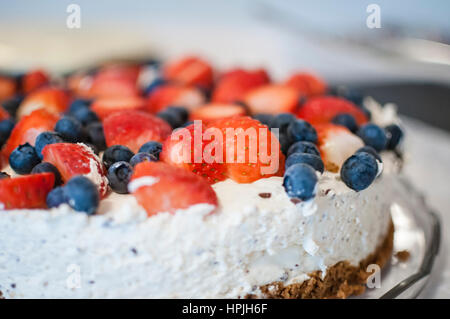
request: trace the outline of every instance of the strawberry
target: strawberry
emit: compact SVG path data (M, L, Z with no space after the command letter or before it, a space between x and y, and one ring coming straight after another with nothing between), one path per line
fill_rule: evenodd
M111 114L117 112L129 110L145 110L146 104L146 99L136 96L128 96L126 97L105 97L97 99L92 103L91 108L98 116L102 120Z
M149 141L154 141L163 142L171 132L171 128L169 124L163 120L151 114L135 110L115 112L104 119L103 124L105 139L108 147L114 145L123 145L129 147L133 152L137 152L143 144Z
M261 69L250 71L241 69L237 69L226 73L220 78L212 94L212 102L229 103L233 103L237 101L242 101L246 93L250 90L269 83L269 78L265 70Z
M143 162L136 165L129 186L130 191L136 197L137 201L147 212L149 217L161 212L166 212L173 213L179 209L186 209L193 205L200 204L209 204L214 206L218 206L218 199L212 187L202 178L186 170L161 162Z
M8 112L2 107L0 105L0 121L2 121L9 118L10 116Z
M215 151L213 150L207 154L212 156L211 160L206 160L203 155L206 147L212 141L209 139L207 140L203 135L205 128L201 124L197 127L192 124L183 129L176 130L171 136L169 136L163 144L163 148L160 156L161 160L174 166L180 167L190 171L206 179L211 184L226 179L225 170L226 168L222 160L218 161L214 161ZM180 140L181 137L175 132L183 132L187 133L189 138L188 140L184 139ZM199 143L193 136L198 133L199 139ZM188 154L186 159L184 154Z
M57 114L64 112L67 108L70 100L68 94L63 90L59 88L53 87L44 87L30 93L20 105L17 111L17 116L20 118L31 113L33 111L37 109L45 109L50 112Z
M100 193L102 197L106 195L108 188L108 183L105 170L100 160L93 152L90 148L83 144L61 143L47 144L42 151L43 157L43 161L51 163L57 168L61 175L63 182L67 182L72 177L78 175L83 175L89 178L92 182L98 186Z
M272 176L282 176L284 171L284 156L280 149L280 144L277 138L269 131L268 127L256 120L246 116L237 116L235 117L213 121L208 125L208 129L213 128L219 129L222 133L223 139L223 156L226 168L226 176L239 183L250 183L259 179ZM226 131L230 129L235 129L234 134L230 136ZM253 131L254 135L250 135L245 135L247 129L249 134ZM264 155L273 155L265 159ZM246 144L240 144L242 140Z
M291 76L284 84L299 91L303 95L309 97L326 94L327 87L326 83L320 78L316 75L309 73L300 72L302 73L297 73Z
M230 117L240 115L238 116L243 116L247 113L244 107L240 105L234 104L211 103L202 106L193 110L190 116L191 120L198 120L207 121Z
M119 97L138 96L139 92L136 83L127 78L123 79L119 77L113 77L109 78L103 77L94 77L89 89L86 93L88 97L94 98L105 97Z
M23 117L19 121L14 128L8 140L4 146L2 151L5 156L9 157L10 153L18 146L27 142L34 146L35 140L37 136L41 133L45 131L52 131L56 123L60 118L56 115L51 113L44 109L38 109Z
M15 94L17 87L16 83L13 78L8 77L0 75L0 102L11 97Z
M28 175L12 178L0 179L0 209L23 209L46 208L46 199L47 195L53 188L55 178L53 173L40 173L38 174Z
M300 109L297 113L297 116L313 124L318 124L330 122L335 116L341 113L348 113L353 116L359 125L365 124L368 120L364 112L351 102L342 98L329 96L322 97L317 97L309 99Z
M298 105L301 94L297 90L287 86L279 85L265 85L249 91L245 96L244 101L245 103L253 114L262 113L274 114L288 112L294 112Z
M342 126L327 123L327 124L314 125L318 135L319 148L324 163L327 170L334 172L338 171L345 160L355 153L360 148L364 146L363 141L357 136L353 134L346 128Z
M171 105L183 106L189 110L192 110L201 105L205 103L205 97L203 93L198 89L193 87L188 87L172 84L166 84L158 87L150 93L147 102L147 108L149 112L153 112L155 113L160 111Z
M48 84L49 82L49 77L48 75L45 71L37 69L39 70L33 70L28 72L23 76L22 81L22 89L25 94L27 94L36 89Z
M206 62L198 58L194 57L187 57L182 59L170 62L163 68L163 77L168 80L177 83L184 85L193 86L197 86L205 88L210 88L213 82L213 71L211 66Z

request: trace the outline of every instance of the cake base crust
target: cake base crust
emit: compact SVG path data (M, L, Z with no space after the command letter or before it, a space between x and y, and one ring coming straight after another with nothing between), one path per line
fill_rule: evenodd
M326 275L322 280L321 271L317 271L309 274L310 279L300 283L292 284L285 286L280 282L276 282L260 287L263 298L282 299L315 299L338 298L343 299L353 295L359 295L365 292L367 278L372 274L366 271L368 265L373 264L377 264L382 268L389 260L392 254L393 247L394 229L392 221L386 237L380 246L370 255L360 262L358 267L351 265L346 261L339 262L333 266L328 268ZM259 297L255 295L247 295L246 298L255 299Z

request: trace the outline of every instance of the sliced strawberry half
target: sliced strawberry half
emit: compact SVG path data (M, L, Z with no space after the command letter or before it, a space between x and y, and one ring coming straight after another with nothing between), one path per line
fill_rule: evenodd
M315 126L318 136L319 149L324 163L327 170L334 172L337 172L346 159L353 155L358 149L364 146L363 141L357 136L353 134L346 128L342 126L331 124L320 124Z
M46 198L48 193L52 190L54 183L54 173L41 173L39 174L27 175L13 178L1 179L0 182L0 210L5 209L23 209L46 208Z
M16 92L17 86L15 80L12 78L4 76L0 76L0 101L7 99L13 96Z
M185 85L192 86L197 86L207 88L211 87L213 80L213 70L209 63L200 59L196 57L188 57L181 59L170 62L163 68L163 77L168 80Z
M17 111L17 116L20 118L31 113L33 111L39 109L44 109L50 112L57 114L64 112L67 108L69 104L70 99L67 93L62 89L54 87L46 87L37 90L29 94L24 100L19 107Z
M146 107L146 99L136 96L127 96L125 97L106 97L97 99L92 103L91 108L99 117L102 120L108 116L114 113L122 111L137 110L145 111Z
M37 69L39 70L33 70L28 72L23 76L22 81L22 89L25 94L27 94L35 90L48 84L50 79L47 73L43 70Z
M268 83L270 82L269 77L264 69L251 70L237 69L228 72L221 76L213 92L212 97L212 102L228 103L232 103L243 100L246 93L253 89Z
M151 92L148 98L147 103L147 108L149 112L153 112L155 113L160 111L171 105L182 106L190 110L194 109L205 103L205 97L203 93L198 89L194 87L189 87L172 84L168 84L160 86Z
M147 212L148 216L152 216L158 213L165 212L173 213L177 210L181 209L185 209L197 204L209 204L217 207L218 203L216 194L207 181L196 175L186 170L161 162L143 162L136 165L129 186L130 192L136 197L137 201Z
M204 135L205 127L200 124L196 126L193 124L182 129L178 129L169 136L163 144L163 148L160 156L161 160L172 165L188 170L204 178L211 184L226 179L226 167L221 159L217 161L215 159L216 153L213 147L210 152L206 153L205 148L212 142L210 138L207 139ZM222 143L217 146L222 149Z
M213 103L209 103L193 110L190 116L191 120L196 120L209 121L214 120L236 116L242 116L246 115L247 111L243 106L235 104Z
M299 104L300 94L297 90L287 86L281 85L265 85L249 91L245 96L244 101L253 114L261 113L274 114L288 112L294 112Z
M28 142L30 144L34 146L36 137L41 133L45 131L52 131L56 123L59 119L59 116L44 109L38 109L23 117L20 120L16 125L11 133L11 134L2 151L5 157L9 157L10 153L17 147L20 145Z
M114 145L123 145L129 147L133 152L137 152L143 144L149 141L154 141L163 142L171 132L171 128L169 124L163 120L151 114L145 112L133 110L123 111L112 114L105 118L103 125L106 143L108 147Z
M90 148L83 144L61 143L57 143L55 144L50 144L45 146L42 152L43 154L43 161L51 163L57 168L61 175L63 182L67 182L72 177L79 175L83 175L89 178L92 182L98 186L100 194L103 198L106 194L108 189L108 179L107 181L105 170L100 160L93 152Z
M353 115L359 126L365 124L368 120L364 112L351 102L342 98L329 96L322 97L317 97L309 99L307 101L300 109L297 113L297 116L313 124L318 124L331 122L332 119L337 115L341 113L348 113Z
M88 96L92 98L107 97L118 97L139 96L139 90L137 84L137 78L139 74L139 67L131 65L129 66L115 65L111 65L103 68L94 76L87 92Z
M302 73L297 73L291 76L284 84L297 90L302 94L308 97L316 96L325 94L327 89L326 83L318 76L311 73L301 72Z

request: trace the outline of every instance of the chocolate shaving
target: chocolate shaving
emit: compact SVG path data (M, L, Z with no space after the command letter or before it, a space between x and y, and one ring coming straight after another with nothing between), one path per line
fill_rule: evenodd
M297 198L291 198L291 202L295 204L297 204L301 202L301 200Z
M259 193L258 195L262 198L270 198L271 197L271 193Z

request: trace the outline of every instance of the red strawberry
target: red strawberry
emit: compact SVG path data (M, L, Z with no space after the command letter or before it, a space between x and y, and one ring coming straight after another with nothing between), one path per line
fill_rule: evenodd
M155 113L160 111L171 105L177 105L182 106L190 110L192 110L201 105L205 103L205 97L203 93L198 89L193 87L187 87L178 85L170 84L162 85L157 88L153 91L150 94L147 101L147 108L149 112L153 112Z
M111 114L122 111L133 110L145 110L146 104L146 99L136 96L128 96L126 97L107 97L96 99L92 104L91 109L98 115L100 119L104 119Z
M179 209L186 209L193 205L202 204L218 205L217 197L214 191L206 181L198 176L186 170L161 162L143 162L136 165L129 187L140 205L146 209L148 216L151 216L161 212L166 212L173 213Z
M108 183L103 165L98 157L93 152L90 148L83 144L61 143L57 143L55 144L50 144L45 146L42 152L43 154L43 161L51 163L57 168L61 175L63 182L67 182L72 177L79 175L83 175L87 177L99 187L99 191L102 197L106 195L108 188Z
M136 83L138 79L140 71L140 66L136 64L121 64L113 63L105 65L97 72L96 77L97 80L107 80L115 78L119 78L123 80L126 80L131 82Z
M133 152L137 152L140 147L145 143L149 141L154 141L163 142L171 132L171 128L169 124L163 120L151 114L140 111L132 110L114 113L110 115L103 121L103 125L106 143L108 147L114 145L123 145L129 147Z
M207 121L220 119L240 115L238 116L243 116L247 113L244 107L240 105L234 104L209 103L193 110L190 116L191 120L200 120Z
M18 146L27 142L34 146L35 140L37 136L41 133L45 131L52 131L56 123L60 118L56 115L51 113L44 109L39 109L32 112L32 113L21 118L14 128L8 140L4 146L2 151L5 156L9 157L10 153Z
M306 73L300 72L302 73L297 73L291 76L285 83L285 85L289 86L297 90L302 94L309 97L326 94L327 87L326 83L320 78L316 75L310 73Z
M49 77L47 73L45 71L41 70L33 70L28 72L23 76L22 81L22 89L25 94L27 94L36 89L48 84L49 82Z
M41 173L39 174L27 175L13 178L1 179L0 182L0 209L23 209L46 208L46 198L48 193L52 190L54 183L54 173Z
M17 116L20 118L31 113L33 111L37 109L45 109L50 112L57 114L64 112L67 108L70 100L68 94L63 90L59 88L53 87L44 87L33 92L28 95L25 99L20 105L17 111Z
M163 77L170 81L190 86L193 85L201 87L207 88L211 87L213 80L213 71L211 66L206 62L198 58L194 57L187 57L182 59L170 62L163 68Z
M8 77L0 76L0 101L7 99L11 97L15 94L16 90L16 83L13 78Z
M262 113L274 114L286 112L294 112L298 105L301 94L297 90L287 86L279 85L265 85L251 90L245 95L244 101L253 114Z
M360 148L364 146L363 141L357 136L353 134L346 128L342 126L326 123L328 124L320 124L315 126L318 136L319 149L324 163L327 170L334 172L338 171L345 160L355 153Z
M238 116L230 118L218 120L211 122L207 128L217 128L222 132L223 140L223 153L227 176L237 182L242 183L250 183L259 179L274 176L281 176L284 172L284 156L281 151L279 141L270 131L267 126L263 125L258 121L246 116ZM235 129L234 134L227 134L228 129ZM267 156L272 154L273 158Z
M206 179L211 184L226 179L225 170L226 168L222 160L218 161L214 161L215 152L212 147L211 152L204 155L211 155L211 159L207 159L203 156L205 149L212 140L204 138L203 134L205 129L201 124L197 127L192 124L183 129L178 129L167 138L163 145L163 149L160 156L161 160L174 166L180 167L190 171ZM196 133L199 139L198 143L195 138ZM186 137L183 135L178 135L181 133L187 133ZM219 145L222 149L222 144Z
M323 97L317 97L309 99L300 109L297 113L297 116L313 124L317 124L330 122L337 114L344 113L348 113L354 116L359 126L365 124L368 120L365 114L355 105L349 101L338 97L325 96Z
M212 97L212 102L231 103L238 101L242 101L246 93L250 90L269 83L269 78L265 70L261 69L250 71L241 69L237 69L226 73L220 78L213 92Z
M9 118L10 117L9 113L0 106L0 121L2 121Z
M102 78L94 77L93 81L87 93L88 96L92 98L107 97L119 97L138 96L139 92L135 82L129 80L116 77L106 78Z

